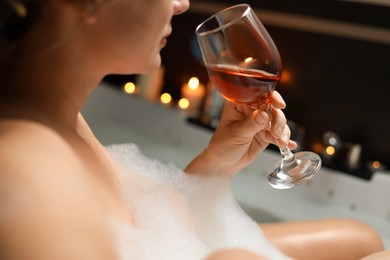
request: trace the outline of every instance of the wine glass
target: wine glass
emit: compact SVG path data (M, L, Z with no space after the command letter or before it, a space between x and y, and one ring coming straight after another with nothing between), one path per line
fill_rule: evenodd
M212 83L227 100L267 111L271 115L271 96L281 76L282 64L279 53L272 39L249 4L239 4L223 10L213 15L200 24L196 29L196 33L203 59ZM279 189L287 189L303 183L310 179L321 167L321 159L317 154L308 151L300 152L293 154L287 147L280 150L282 158L268 176L268 181L272 187Z

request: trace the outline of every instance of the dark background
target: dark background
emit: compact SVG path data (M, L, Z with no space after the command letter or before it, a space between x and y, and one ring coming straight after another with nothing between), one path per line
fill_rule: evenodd
M337 133L345 144L362 144L361 167L353 170L345 168L343 156L348 152L339 154L340 159L329 163L329 167L343 170L364 178L369 178L370 174L365 166L367 161L378 160L390 167L390 110L389 106L390 68L390 45L386 43L376 42L283 27L273 25L262 21L276 44L283 60L283 70L291 76L289 81L280 83L277 88L287 103L285 113L288 119L305 128L304 149L315 150L314 145L322 142L324 132L331 131ZM195 12L191 11L173 18L173 34L168 40L168 45L162 50L163 65L165 69L165 74L163 91L171 93L174 99L179 99L181 85L193 76L197 76L205 85L208 81L207 72L199 60L194 32L196 26L206 18L208 14ZM368 26L390 30L390 6L371 5L339 1L271 1L247 0L253 7L260 10L268 10L284 13L324 19L332 21ZM209 4L218 3L228 7L241 1L208 0ZM106 80L119 82L122 78L118 76L111 76ZM201 2L193 0L192 3Z

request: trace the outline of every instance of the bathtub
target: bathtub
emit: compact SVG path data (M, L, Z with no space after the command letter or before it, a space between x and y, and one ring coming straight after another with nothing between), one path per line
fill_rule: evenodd
M364 180L338 172L323 167L317 175L307 183L289 190L276 190L270 187L266 180L267 172L280 157L278 153L266 150L249 166L236 175L232 182L233 191L240 205L252 218L259 222L271 222L295 220L315 219L329 217L345 217L359 220L369 224L377 230L383 238L386 248L390 250L390 204L388 200L390 196L390 172L377 172L370 181ZM211 136L212 132L188 123L183 112L171 106L148 102L138 96L131 96L123 93L102 83L92 95L83 109L83 114L97 137L104 145L133 142L137 144L146 155L167 162L173 162L178 166L184 168L190 160L206 146Z

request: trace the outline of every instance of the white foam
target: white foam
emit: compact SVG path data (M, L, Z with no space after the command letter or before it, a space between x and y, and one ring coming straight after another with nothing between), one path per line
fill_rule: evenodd
M228 179L220 178L202 177L186 174L174 165L167 164L143 156L138 147L133 144L122 144L107 147L108 152L121 170L122 193L133 215L135 227L116 221L114 227L117 234L116 244L122 259L202 259L215 250L231 247L245 248L273 259L287 259L276 248L267 241L256 223L243 212L233 197Z

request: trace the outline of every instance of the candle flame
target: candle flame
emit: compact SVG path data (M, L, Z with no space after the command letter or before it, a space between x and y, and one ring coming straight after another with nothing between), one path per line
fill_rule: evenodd
M131 82L127 82L124 86L123 88L126 93L130 94L134 94L136 92L136 88L135 84Z
M188 99L186 98L181 98L178 103L179 108L182 109L186 109L188 108L190 104Z
M372 163L372 167L375 169L379 169L381 167L381 163L379 161L375 161Z
M330 156L335 154L335 148L333 146L329 146L325 148L327 149L325 150L328 155L330 155Z
M199 79L197 77L193 77L188 81L188 85L190 89L194 89L193 90L198 88L199 86Z
M161 102L165 104L169 104L171 102L172 98L170 94L168 93L163 93L160 97Z

